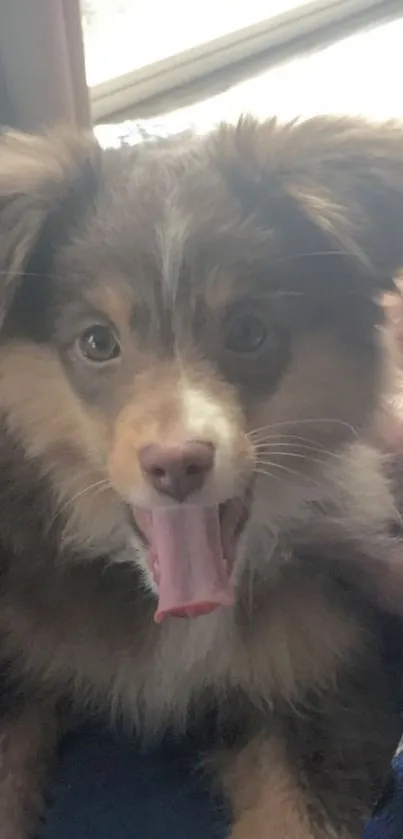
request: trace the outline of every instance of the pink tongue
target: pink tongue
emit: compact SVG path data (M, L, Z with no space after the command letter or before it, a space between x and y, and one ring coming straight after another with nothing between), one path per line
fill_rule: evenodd
M233 593L229 578L229 573L223 554L218 507L203 508L196 505L184 505L172 508L156 509L151 513L146 533L150 540L150 560L155 580L159 589L159 601L155 620L160 623L165 616L194 617L212 611L220 605L231 605L233 601Z

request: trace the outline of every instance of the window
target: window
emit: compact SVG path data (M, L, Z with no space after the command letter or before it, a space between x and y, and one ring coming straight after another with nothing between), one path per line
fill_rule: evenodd
M402 0L204 0L196 4L187 0L81 0L87 75L95 120L122 115L130 109L132 115L154 115L173 105L199 100L219 90L227 89L237 81L258 74L259 70L284 63L302 54L339 40L376 22L380 26L385 21L403 16ZM324 89L323 78L319 76L309 82ZM292 69L285 69L283 75L284 82ZM359 71L353 60L352 71ZM382 61L378 61L378 72L382 67Z
M311 55L297 58L235 86L222 94L211 98L170 115L171 122L175 120L185 123L197 123L200 127L220 120L235 121L242 113L250 112L263 119L273 114L284 120L321 113L363 115L377 119L403 118L403 100L401 80L403 80L403 17L395 21L349 37Z
M129 72L146 66L171 56L267 19L275 15L305 4L310 0L236 0L203 0L199 3L188 0L111 0L82 0L82 7L88 83L93 86Z

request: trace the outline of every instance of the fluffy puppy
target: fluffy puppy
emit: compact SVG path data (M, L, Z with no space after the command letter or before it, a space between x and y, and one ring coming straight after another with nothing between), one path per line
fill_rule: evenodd
M130 149L102 151L93 139L56 133L41 137L5 136L0 145L0 644L1 679L0 758L0 826L2 839L28 839L41 813L46 766L57 741L62 708L106 712L129 721L145 739L214 719L214 744L208 765L221 781L232 815L231 839L357 839L379 795L400 731L392 684L384 660L378 613L351 568L375 567L395 547L400 523L380 455L371 443L375 421L389 382L388 350L379 298L403 261L403 127L347 119L319 118L287 125L243 119L236 127L222 126L204 139L190 136Z

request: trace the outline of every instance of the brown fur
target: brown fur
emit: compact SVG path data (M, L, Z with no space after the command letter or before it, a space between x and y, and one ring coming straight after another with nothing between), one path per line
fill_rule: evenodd
M281 745L274 740L266 742L254 741L249 744L236 760L232 760L227 772L224 771L224 779L236 803L235 815L240 819L233 833L233 839L243 839L248 836L282 836L286 839L312 839L312 829L306 801L296 782L292 769Z
M102 153L93 140L56 134L37 138L9 136L0 144L0 576L0 714L0 822L2 839L27 839L41 807L36 781L54 742L60 703L124 716L146 739L171 727L182 730L214 711L219 770L234 816L233 839L356 839L379 794L398 735L398 720L384 662L378 610L370 603L379 568L398 546L391 530L399 521L381 452L371 443L390 367L380 297L403 261L403 127L323 118L287 126L245 120L235 128L223 126L207 138L188 138ZM212 441L217 452L213 472L197 501L213 504L241 495L250 506L235 565L236 605L192 621L166 620L160 627L154 623L155 595L147 571L143 546L128 514L133 505L149 507L159 502L139 469L140 446L186 438ZM96 367L83 359L77 340L93 323L110 327L120 343L121 357ZM257 316L267 329L267 344L251 358L230 349L225 339L239 312ZM37 737L46 708L43 740Z

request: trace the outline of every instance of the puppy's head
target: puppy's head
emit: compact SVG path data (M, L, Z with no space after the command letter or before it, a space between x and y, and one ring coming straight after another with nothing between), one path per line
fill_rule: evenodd
M237 571L260 555L263 535L268 529L274 533L313 513L347 477L360 495L357 440L370 426L380 393L382 315L377 299L403 260L403 129L393 125L378 127L352 120L317 119L288 126L244 120L236 127L223 127L207 138L190 138L128 150L102 152L92 140L59 136L3 138L0 150L0 408L8 447L16 442L52 487L54 516L45 526L61 528L63 544L72 543L83 558L109 551L112 558L138 561L149 584L159 591L159 613L194 615L230 601Z

